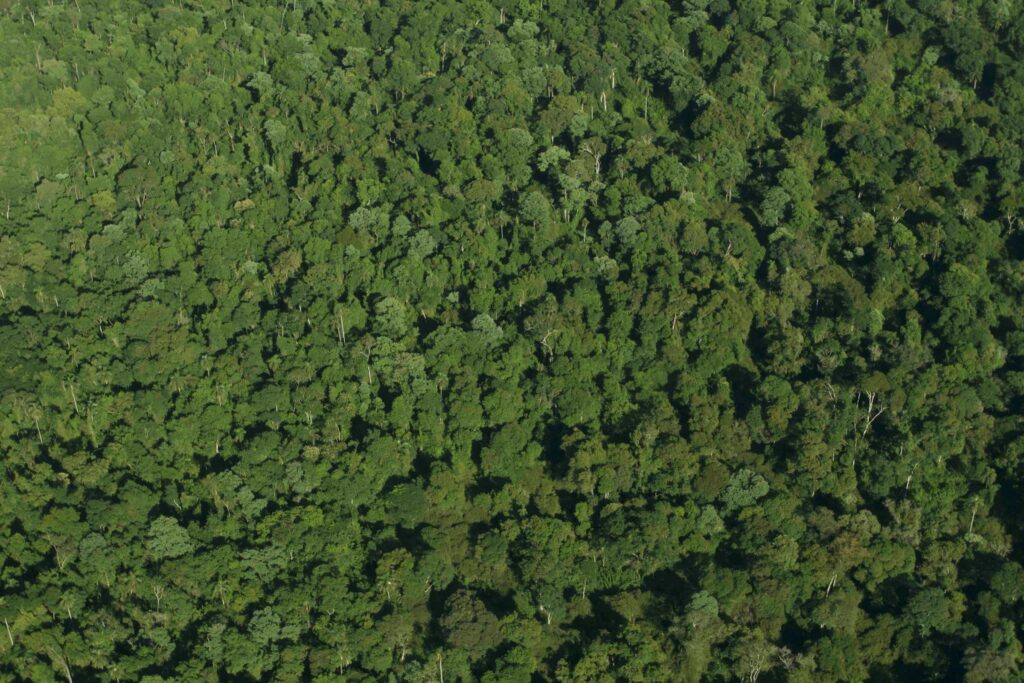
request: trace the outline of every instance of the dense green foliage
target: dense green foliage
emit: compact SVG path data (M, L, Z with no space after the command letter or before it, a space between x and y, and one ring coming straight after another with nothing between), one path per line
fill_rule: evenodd
M1021 681L1024 613L1024 231L1020 230L1024 136L1024 12L1017 0L620 0L401 0L0 0L0 681L682 681Z

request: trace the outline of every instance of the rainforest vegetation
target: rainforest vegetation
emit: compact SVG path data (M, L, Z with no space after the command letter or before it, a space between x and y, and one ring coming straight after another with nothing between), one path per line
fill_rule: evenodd
M1024 668L1024 6L1004 0L0 0L0 681L67 681L717 682L1022 681Z

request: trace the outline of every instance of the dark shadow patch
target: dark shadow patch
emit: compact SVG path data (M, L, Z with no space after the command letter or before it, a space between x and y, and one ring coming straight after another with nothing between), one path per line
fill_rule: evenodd
M735 364L726 368L722 373L729 383L737 418L744 419L755 402L755 392L758 382L758 376L746 368Z

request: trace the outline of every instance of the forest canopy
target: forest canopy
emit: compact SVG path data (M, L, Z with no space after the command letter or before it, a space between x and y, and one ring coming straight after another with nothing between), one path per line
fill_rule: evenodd
M0 681L143 681L664 682L1015 681L1024 676L1024 167L1024 9L1017 0L542 0L173 0L0 0Z

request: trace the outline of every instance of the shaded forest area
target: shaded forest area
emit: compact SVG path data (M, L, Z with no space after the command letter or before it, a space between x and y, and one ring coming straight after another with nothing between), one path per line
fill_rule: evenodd
M440 1L256 0L0 0L0 681L571 681L771 682L1020 681L1024 616L1024 230L1024 12L1017 0L805 0Z

